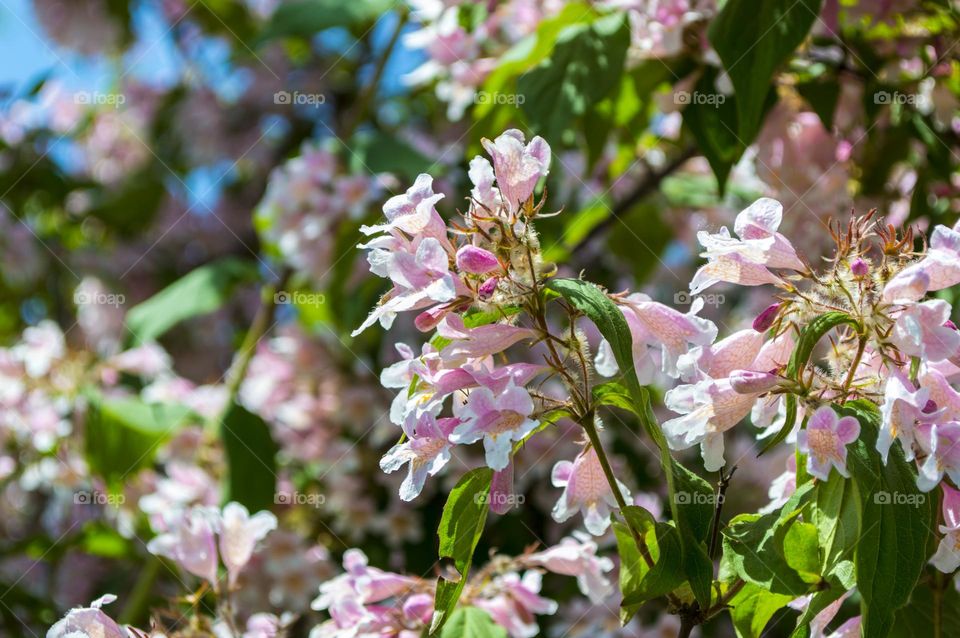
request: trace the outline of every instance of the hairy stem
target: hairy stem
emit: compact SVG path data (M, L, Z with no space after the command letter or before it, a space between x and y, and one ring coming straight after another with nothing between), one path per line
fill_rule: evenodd
M628 517L624 514L627 505L619 487L611 466L600 441L600 437L593 419L593 412L592 410L582 416L580 423L586 432L592 446L596 452L602 469L622 515L644 561L650 569L655 565L645 540L639 530L636 529Z

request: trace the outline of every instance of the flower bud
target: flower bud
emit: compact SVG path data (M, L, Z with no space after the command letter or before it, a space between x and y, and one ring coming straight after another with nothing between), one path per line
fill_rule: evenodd
M954 330L958 330L957 326L953 321L948 319L943 325L943 327L946 327Z
M414 320L415 326L420 332L428 332L434 329L440 322L450 311L450 306L446 305L442 305L431 308L420 313Z
M497 287L499 279L496 277L490 277L479 286L478 293L480 300L487 300L493 295Z
M866 261L858 257L850 263L850 272L856 277L865 277L869 272L869 266Z
M457 266L461 271L474 274L485 274L500 268L500 264L495 255L487 250L469 244L462 247L457 251L456 258L456 262Z
M771 390L779 384L780 378L775 374L767 372L761 372L749 370L734 370L729 377L730 383L735 392L742 394L759 394Z
M776 318L780 308L780 303L776 303L769 306L760 313L757 316L754 320L752 326L755 331L762 333L768 330L773 324Z

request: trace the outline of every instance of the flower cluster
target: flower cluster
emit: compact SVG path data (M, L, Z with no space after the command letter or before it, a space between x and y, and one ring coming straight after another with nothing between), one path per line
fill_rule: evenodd
M950 382L960 371L960 337L949 302L929 294L960 284L960 228L934 227L928 245L918 251L913 233L874 221L875 211L829 227L837 249L821 271L814 268L779 231L783 207L772 199L760 199L737 216L734 232L699 233L707 263L696 272L690 290L696 294L721 281L744 286L774 286L777 290L775 302L757 316L752 328L738 332L712 345L693 349L680 359L685 383L666 393L666 405L681 416L664 423L664 430L674 450L700 444L707 469L723 467L723 433L750 415L755 426L766 428L766 434L789 427L811 476L826 481L832 468L847 477L847 448L861 437L861 426L853 416L839 417L831 406L863 398L878 406L881 419L875 449L886 463L894 442L899 441L906 459L918 462L918 488L928 492L941 484L945 493L943 533L954 534L955 489L942 481L946 475L956 484L960 478L960 395ZM816 362L796 361L797 341L810 336L812 330L816 339L831 334L829 349L815 351ZM932 562L946 571L954 559L946 539ZM798 415L788 422L783 398L796 396Z
M543 571L575 577L582 593L595 601L602 601L610 592L612 586L606 575L614 566L610 559L597 556L597 544L588 537L579 535L565 538L556 546L517 557L496 556L465 585L462 603L482 609L513 638L533 638L539 631L534 616L556 613L557 603L540 595ZM344 554L344 573L320 586L320 594L313 602L313 608L327 611L332 619L314 628L312 636L337 638L358 635L388 635L403 638L418 636L432 624L436 580L419 578L384 571L369 565L367 557L361 550L351 549Z
M356 219L363 215L370 203L378 198L385 178L353 174L349 174L338 157L326 148L307 143L298 155L272 171L265 195L255 211L255 223L265 242L276 250L287 265L316 283L322 282L332 266L332 258L337 225L347 219Z

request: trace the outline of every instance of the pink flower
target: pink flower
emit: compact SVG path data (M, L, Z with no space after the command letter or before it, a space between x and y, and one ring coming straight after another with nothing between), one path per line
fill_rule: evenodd
M491 272L500 268L500 263L496 256L489 251L479 247L468 244L461 247L456 254L456 263L458 268L463 272L474 274L485 274Z
M47 632L47 638L128 638L128 632L122 628L102 611L101 607L116 600L116 596L108 594L92 602L89 607L76 608L69 611L66 616L53 625Z
M885 287L884 298L889 301L902 300L917 301L927 292L940 290L960 283L960 233L956 226L952 229L939 224L932 233L928 250L921 260L905 269L892 278ZM895 294L900 299L894 299Z
M147 548L151 553L169 558L191 573L206 580L215 586L217 582L218 559L215 538L215 532L219 524L219 512L212 508L204 507L193 507L174 525L170 531L159 535L149 541Z
M403 194L392 197L383 205L383 211L388 221L387 224L372 226L362 226L360 230L367 236L384 232L393 234L399 231L409 236L427 236L446 242L446 226L435 209L436 202L444 198L443 194L434 193L432 186L433 178L426 174L419 174L412 186Z
M755 331L762 333L771 328L779 312L781 304L779 303L774 303L763 310L754 320L752 326Z
M23 332L21 342L12 348L12 355L23 365L26 372L30 377L37 378L43 377L50 371L54 364L66 355L66 342L63 333L55 322L50 320L43 320L35 326L26 328Z
M944 522L939 527L940 532L944 534L934 555L929 562L942 572L951 574L960 568L960 492L947 484L942 482L943 498L942 509Z
M618 508L618 503L606 479L596 451L591 446L583 450L573 461L560 461L554 465L551 476L552 484L556 487L564 487L563 492L554 507L551 514L554 520L560 523L567 521L578 511L582 513L587 531L596 536L603 535L609 527L611 510ZM619 480L617 484L625 501L631 501L629 491Z
M892 373L888 379L884 391L884 400L880 408L882 421L875 447L885 463L894 439L900 441L907 460L914 459L915 425L929 399L929 390L922 388L915 390L900 373Z
M502 323L493 323L471 328L466 328L462 317L451 313L437 326L439 335L452 341L440 351L440 356L446 366L460 365L468 361L499 353L522 340L535 338L537 334L534 330Z
M890 340L904 353L910 356L915 356L927 361L936 362L955 356L960 348L960 333L947 325L951 311L951 305L944 300L934 299L908 306L897 318Z
M492 141L485 139L481 140L484 147L491 157L498 187L511 213L517 211L521 205L527 201L532 194L539 180L548 174L551 157L550 147L544 139L538 136L533 138L529 144L524 145L525 139L523 133L515 129L509 129Z
M402 500L410 501L416 498L422 490L428 475L433 476L449 462L451 444L448 439L453 428L461 422L453 418L438 419L432 414L428 412L418 416L414 413L408 413L403 428L408 440L392 447L381 459L380 466L384 472L391 473L397 470L403 465L409 463L409 471L400 488L399 494Z
M597 556L598 544L588 536L575 531L573 537L564 537L559 544L527 557L526 562L531 565L541 567L557 574L576 577L580 591L594 603L599 604L610 594L613 588L611 582L604 574L612 570L614 564L609 558Z
M532 618L536 614L554 614L559 606L555 601L539 596L542 583L542 574L532 569L524 573L522 579L517 573L509 572L495 578L487 588L495 592L493 596L475 598L471 603L490 614L495 623L506 629L511 638L533 638L539 634L539 628Z
M506 514L513 507L517 500L514 491L514 463L511 461L505 469L498 471L493 474L489 495L490 509L495 513L502 515Z
M679 373L677 366L680 356L687 352L691 345L705 345L713 342L717 334L716 324L695 315L703 308L703 299L695 299L689 312L685 314L658 302L654 302L646 295L635 293L624 299L621 309L631 331L635 371L641 384L646 385L652 383L657 369L657 357L660 370L671 377L677 377ZM619 370L608 342L604 339L598 350L596 365L598 373L607 376L615 376Z
M960 482L960 422L950 421L945 423L928 425L922 424L917 427L917 440L927 457L919 470L917 482L919 489L925 492L931 491L942 479L945 474L949 476L954 483Z
M804 272L806 268L787 238L777 231L782 220L783 209L781 203L769 198L760 198L737 216L734 229L739 239L732 238L725 227L718 234L698 233L698 239L704 248L708 263L699 269L691 282L691 292L695 294L718 282L726 282L749 286L776 283L781 280L767 269L787 269Z
M360 549L349 549L344 553L343 562L345 573L327 581L320 586L320 595L311 603L311 608L317 610L329 610L340 627L350 626L370 617L370 612L362 606L398 596L408 591L418 583L416 579L391 573L369 566L367 556Z
M760 372L749 370L734 370L729 377L732 389L739 394L753 395L767 392L777 386L782 379L777 375L767 372Z
M538 422L529 418L534 409L533 401L525 388L516 386L512 381L500 392L496 394L488 387L479 387L470 392L467 402L461 406L455 406L455 414L462 421L453 431L450 437L450 442L468 444L483 439L487 466L496 471L503 470L508 465L514 441L519 441L537 427Z
M699 444L706 468L712 472L724 466L724 448L723 433L736 425L747 416L758 402L758 396L768 390L776 375L756 371L774 370L784 365L789 356L792 343L788 335L764 343L762 334L750 329L737 332L713 345L694 349L680 359L679 367L682 377L694 382L676 387L666 393L664 401L667 408L681 415L664 423L663 429L671 449L685 449ZM746 385L745 378L749 373L759 378ZM775 398L767 406L775 406L780 398ZM735 381L741 386L739 391L732 385Z
M464 285L449 271L449 257L442 243L434 237L426 237L419 240L414 250L413 244L375 241L361 247L372 248L368 258L371 272L379 276L389 278L395 286L374 309L360 327L353 332L351 336L356 336L378 320L385 329L390 327L397 313L453 300L457 295L458 288Z
M846 467L847 445L855 441L860 434L860 426L856 418L849 416L839 418L831 406L821 406L810 416L806 429L800 431L797 440L799 450L808 455L807 470L813 476L827 481L832 465L843 477L850 477Z
M268 533L276 528L278 519L269 511L261 511L251 517L246 507L236 502L230 502L225 505L222 512L219 545L221 557L228 571L229 584L233 587L240 572L250 560L257 542L265 538Z

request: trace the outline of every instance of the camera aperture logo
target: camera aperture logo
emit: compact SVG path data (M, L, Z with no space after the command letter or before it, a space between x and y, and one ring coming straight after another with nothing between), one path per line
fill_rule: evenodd
M313 306L320 306L326 303L325 295L321 293L315 293L299 291L277 291L274 296L274 303L278 305Z
M316 108L326 103L325 95L321 93L306 93L298 91L288 92L290 91L277 91L274 95L274 103L278 105L309 106Z
M303 492L295 491L289 492L281 491L274 494L274 502L276 505L299 506L322 507L326 501L326 495L313 492Z
M709 493L679 491L674 494L674 502L679 505L709 505L713 506L724 503L724 496L713 492Z
M117 508L121 506L125 503L126 499L125 495L121 493L115 494L102 492L95 490L89 491L85 490L81 490L74 493L73 498L74 505L84 505L105 506Z
M511 508L515 506L522 506L526 501L524 494L490 493L481 493L474 496L474 500L477 505L495 505L499 507L507 507Z
M693 294L688 291L679 291L674 294L673 300L675 305L691 305L697 299L701 299L705 305L709 306L718 307L725 303L725 296L719 293Z
M874 494L874 503L878 505L906 505L916 508L926 503L927 495L918 493L907 493L879 491Z
M99 305L119 308L125 304L125 295L117 293L97 292L92 292L79 290L74 293L74 302L76 306L95 306Z

